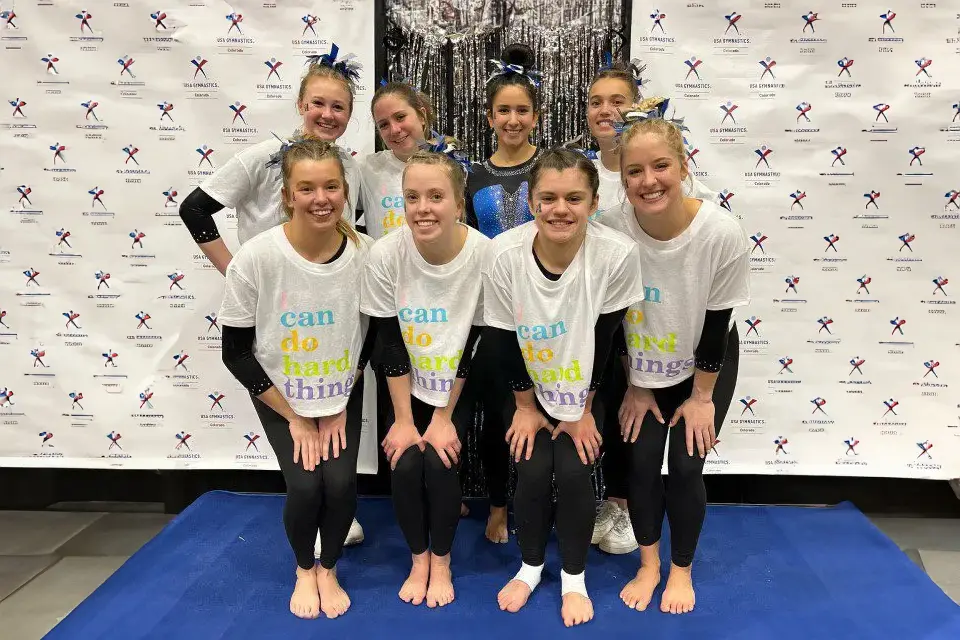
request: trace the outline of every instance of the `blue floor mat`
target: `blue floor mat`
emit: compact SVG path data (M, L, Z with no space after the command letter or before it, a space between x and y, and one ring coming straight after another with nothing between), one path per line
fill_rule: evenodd
M560 621L559 566L555 543L552 539L542 582L523 611L510 615L497 609L496 593L520 565L515 535L507 545L492 545L483 537L486 507L472 502L472 514L460 523L452 555L456 602L439 610L407 605L396 594L409 569L409 555L387 498L361 498L358 512L367 540L346 550L337 571L354 604L340 619L298 620L287 609L296 567L280 521L284 496L213 492L203 495L138 552L47 635L47 639L160 639L164 640L274 638L375 639L473 638L482 639L575 637L665 639L838 639L957 640L960 636L960 609L858 510L849 504L828 508L710 506L695 563L696 611L676 617L658 610L664 579L648 612L632 612L619 601L618 592L635 571L639 555L610 556L591 548L586 582L595 606L595 619L588 624L567 630Z

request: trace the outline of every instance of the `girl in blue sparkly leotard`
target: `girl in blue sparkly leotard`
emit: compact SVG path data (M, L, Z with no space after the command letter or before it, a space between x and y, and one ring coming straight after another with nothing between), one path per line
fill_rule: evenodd
M496 135L496 150L487 160L472 165L467 185L466 208L466 222L490 238L533 219L528 206L528 172L541 153L530 141L531 133L538 123L540 74L534 68L534 53L527 45L513 44L505 49L500 59L492 62L493 70L486 84L486 107L488 123ZM486 529L486 537L494 543L507 543L507 521L508 448L504 438L505 430L501 416L503 403L509 391L501 382L494 355L488 347L491 342L482 335L473 362L474 371L464 391L466 402L481 402L485 410L479 439L481 459L491 507Z

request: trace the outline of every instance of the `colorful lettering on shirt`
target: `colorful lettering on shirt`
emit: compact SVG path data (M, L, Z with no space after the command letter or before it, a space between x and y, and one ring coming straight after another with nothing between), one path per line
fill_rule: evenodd
M628 326L625 336L628 349L628 366L638 372L662 375L668 378L673 378L683 373L695 364L694 358L676 359L662 358L663 354L677 353L677 334L672 332L662 336L644 333L640 328L646 320L642 310L632 308L626 313L625 322ZM644 304L662 304L662 292L658 287L645 286Z
M584 381L579 359L572 360L568 363L554 363L555 352L547 345L535 345L534 341L548 341L559 337L567 333L566 323L562 320L553 324L518 325L516 331L520 341L520 350L525 361L528 374L540 392L541 401L551 404L585 406L585 401L589 392L587 388L577 391L561 391L560 382L570 383ZM556 390L550 388L556 383Z
M402 330L403 339L408 346L408 352L411 362L411 373L414 383L425 390L447 393L452 390L463 350L459 349L454 355L418 355L410 351L410 347L426 348L434 342L432 334L414 325L441 323L448 323L448 311L444 308L403 307L398 310L398 321L408 324Z
M342 357L316 359L312 354L320 347L320 339L316 336L303 333L302 328L333 326L335 322L333 311L326 310L318 311L286 311L280 315L279 322L283 327L291 329L281 340L280 346L283 353L283 373L287 378L283 386L287 398L302 400L317 400L350 394L355 378L349 349L344 349Z

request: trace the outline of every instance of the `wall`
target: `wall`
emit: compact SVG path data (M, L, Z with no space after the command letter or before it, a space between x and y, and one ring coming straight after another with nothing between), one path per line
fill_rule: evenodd
M5 1L0 21L5 99L11 104L2 114L0 252L4 276L0 285L0 359L0 465L131 468L277 468L247 395L220 362L220 329L215 319L224 281L198 250L178 217L178 204L199 183L246 145L277 135L289 136L300 121L294 104L307 55L327 53L335 41L342 55L354 53L364 67L353 120L341 142L361 154L373 151L368 102L374 88L374 3L361 0L314 2L247 2L239 6L211 0L168 2L162 12L143 2L96 3L89 12L79 2L17 2L12 12ZM236 248L236 218L230 210L216 216L228 247ZM375 438L366 437L362 471L375 471Z
M960 314L950 280L957 264L960 175L960 106L957 102L960 79L960 15L945 2L901 3L897 15L875 2L824 3L819 13L789 2L754 2L740 7L742 14L711 4L669 0L653 6L633 4L631 54L649 64L645 96L665 95L688 126L687 152L694 175L721 193L721 203L741 221L750 238L753 302L738 312L742 354L737 395L707 466L709 472L945 478L960 476L960 436L957 393L960 389L960 356L955 331Z

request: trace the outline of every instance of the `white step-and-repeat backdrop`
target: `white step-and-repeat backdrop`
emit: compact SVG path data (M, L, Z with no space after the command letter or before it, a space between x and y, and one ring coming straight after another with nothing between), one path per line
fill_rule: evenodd
M687 155L694 175L720 193L721 203L741 221L750 238L753 303L737 315L742 354L737 392L707 470L715 472L950 478L960 476L960 311L952 279L960 268L960 7L956 2L899 2L892 8L874 1L810 3L753 1L737 4L660 0L633 4L631 53L648 64L644 96L666 95L688 126Z
M153 468L277 468L246 394L221 365L216 315L223 281L197 249L178 218L177 206L190 190L245 144L292 131L298 122L294 102L306 55L329 51L332 42L361 59L365 75L345 144L363 154L373 150L368 108L374 85L373 3L362 0L224 3L211 0L177 0L161 10L136 1L84 5L70 1L0 2L0 39L5 112L0 113L0 265L0 465ZM751 235L754 303L738 315L743 355L737 393L707 470L716 473L772 473L945 478L960 476L960 350L956 330L960 318L950 280L960 242L960 15L943 3L914 2L892 9L871 2L835 3L820 13L792 2L753 2L739 10L677 0L634 6L632 54L648 63L645 95L667 95L690 126L687 153L696 176L715 189ZM375 439L366 428L360 468L375 470ZM216 216L230 247L236 247L232 211Z
M178 217L178 204L207 176L245 146L273 135L289 136L299 123L295 102L307 55L328 53L335 42L341 55L355 54L364 67L350 128L340 142L361 154L374 151L368 104L375 88L373 2L358 0L223 2L216 0L175 0L161 6L144 2L0 1L0 73L5 109L0 115L0 364L0 466L45 466L159 468L278 468L246 393L222 365L217 317L223 280L198 249ZM236 248L236 215L227 210L216 217L227 245ZM365 434L361 471L375 472L375 427Z

